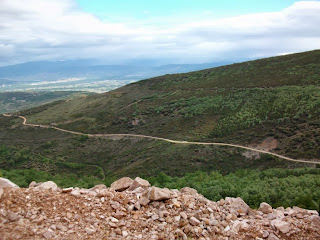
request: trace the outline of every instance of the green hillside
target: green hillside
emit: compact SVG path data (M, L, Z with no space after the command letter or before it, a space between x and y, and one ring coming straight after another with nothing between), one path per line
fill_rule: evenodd
M182 74L167 75L137 82L106 93L65 102L61 101L22 111L21 114L27 117L29 123L42 124L54 123L61 128L88 133L135 133L180 140L221 142L255 146L262 143L267 139L271 139L276 146L271 147L271 151L298 159L320 159L320 50L264 59ZM223 173L232 172L240 168L253 168L264 169L274 167L291 168L311 165L289 162L265 155L250 158L243 150L225 147L179 145L152 140L131 138L113 139L94 139L74 136L51 129L30 128L21 125L21 119L11 119L0 117L0 137L3 148L3 159L11 159L12 161L1 160L0 167L7 169L16 168L34 168L51 172L74 172L101 177L101 166L107 176L153 176L161 171L171 175L180 176L187 172L219 170ZM18 160L12 160L23 147L28 157Z

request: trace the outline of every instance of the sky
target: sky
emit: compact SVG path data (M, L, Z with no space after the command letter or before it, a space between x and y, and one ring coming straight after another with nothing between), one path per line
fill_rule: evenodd
M227 61L237 61L243 59L252 59L317 49L320 49L320 1L268 0L228 0L224 1L206 0L165 0L159 1L139 0L0 0L0 66L32 61L53 60L96 59L107 64L123 64L148 61L160 64L203 63Z
M277 11L281 10L298 1L290 0L271 0L267 1L247 0L243 1L235 0L218 1L214 0L186 0L182 1L178 0L164 0L160 1L140 0L136 1L130 0L113 1L99 0L77 0L77 2L83 10L93 13L98 17L104 20L115 21L126 19L144 20L154 18L160 18L169 17L182 22L186 19L179 19L180 16L202 19L206 15L212 18L223 17L231 17L237 15L242 15L251 13Z

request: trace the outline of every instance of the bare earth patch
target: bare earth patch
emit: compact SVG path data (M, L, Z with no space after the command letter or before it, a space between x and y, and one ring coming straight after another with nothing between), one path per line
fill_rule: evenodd
M253 144L248 146L254 148L261 150L268 151L275 149L278 145L278 140L272 137L269 137L265 139L265 140L258 144ZM245 151L242 155L249 159L260 159L260 154L259 152L251 151Z

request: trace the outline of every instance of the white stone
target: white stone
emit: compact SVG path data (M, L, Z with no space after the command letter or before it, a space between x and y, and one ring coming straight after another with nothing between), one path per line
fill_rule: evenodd
M43 235L44 238L46 239L50 239L54 237L54 232L50 229L48 229Z
M194 226L196 226L200 224L200 222L197 218L193 217L192 216L189 220L190 224Z
M240 228L240 230L247 231L249 228L249 224L245 223L247 222L242 222Z
M5 178L0 177L0 187L5 188L19 188L19 186L9 180Z
M180 215L182 218L186 220L188 218L186 213L185 212L181 212Z
M75 197L79 197L81 195L79 190L75 189L73 190L72 190L70 194Z
M119 220L113 217L112 216L110 220L112 221L110 222L117 223L119 222Z
M9 220L9 221L13 222L18 220L20 217L18 216L19 215L13 212L9 211L7 216Z
M66 188L62 189L63 194L64 193L68 193L72 191L73 189L73 187L68 187L70 188Z
M226 197L225 202L228 206L227 207L232 210L233 210L239 214L244 213L244 214L248 214L250 210L250 208L242 199L238 197L239 198L234 198Z
M151 219L154 221L159 219L159 216L155 214L153 215L152 215Z
M138 202L139 202L139 205L144 206L148 205L149 201L150 202L149 198L148 198L144 196L140 198Z
M111 188L115 190L116 191L123 191L129 188L133 182L134 181L130 178L128 177L124 177L116 181L111 184Z
M125 231L122 231L122 235L124 238L128 236L129 235L127 231L123 230Z
M270 234L268 231L264 230L263 233L263 238L267 238Z
M279 238L273 233L271 233L268 238L268 240L279 240Z
M104 184L99 184L95 186L90 189L90 191L95 191L104 189L108 189L107 188Z
M29 188L35 187L37 184L35 181L33 181L29 184Z
M290 223L280 220L276 219L271 221L271 225L273 226L281 232L283 233L287 233L289 232L291 228L290 227Z
M319 215L318 211L314 210L307 210L307 213L311 215L315 215L319 216Z
M97 197L108 197L112 195L110 194L114 195L106 189L104 189L98 190L98 189L95 191L97 195Z
M95 233L97 231L94 229L86 227L85 230L88 235L91 235Z
M52 181L49 181L45 182L37 186L36 188L44 190L49 190L49 189L53 190L57 190L58 187L57 184Z
M197 190L192 188L186 187L180 189L180 193L181 193L188 195L196 195L197 194Z
M314 215L310 216L310 219L315 226L319 229L320 229L320 217L317 215Z
M268 203L262 202L260 205L259 209L257 209L265 214L271 213L273 212L272 208Z
M149 182L148 181L143 179L139 177L136 177L131 185L131 186L127 189L131 191L136 189L140 187L143 188L147 188L151 186Z
M240 229L241 225L241 222L238 220L236 220L233 222L232 229L235 233L238 233Z
M163 189L156 187L152 187L149 193L149 200L152 201L158 201L170 199L171 192L170 190L165 188Z

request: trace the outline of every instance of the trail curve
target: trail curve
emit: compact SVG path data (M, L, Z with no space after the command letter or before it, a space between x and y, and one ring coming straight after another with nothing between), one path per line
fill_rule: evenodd
M51 128L60 131L76 135L85 135L89 137L131 137L151 139L156 140L163 141L176 144L195 145L204 145L232 147L237 148L244 149L274 156L284 160L295 162L313 164L319 164L320 166L320 161L305 160L299 159L295 159L278 154L271 152L250 147L234 144L214 142L196 142L182 141L163 138L145 135L135 134L88 134L64 129L53 126L45 125L33 124L27 123L27 119L23 116L17 116L23 120L23 125L27 126L45 128ZM7 114L3 114L3 116L8 117L13 117L14 115Z

